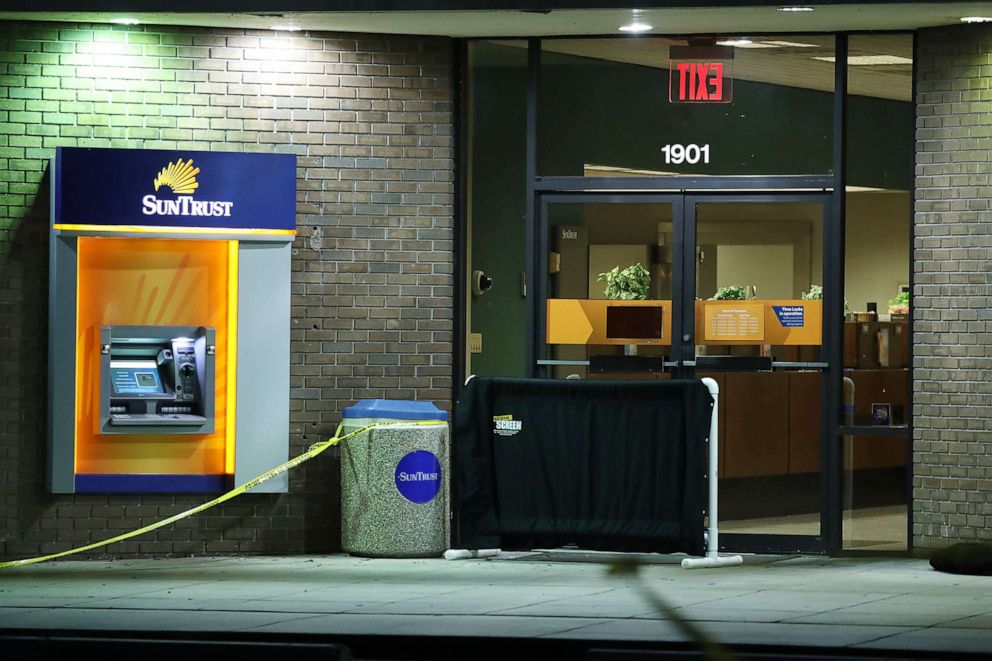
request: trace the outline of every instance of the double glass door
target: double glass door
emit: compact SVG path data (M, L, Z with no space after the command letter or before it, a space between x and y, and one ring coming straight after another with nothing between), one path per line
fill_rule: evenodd
M547 194L540 198L538 237L534 268L547 276L534 279L534 375L547 377L586 379L658 379L714 377L720 388L719 427L720 523L722 544L740 550L782 552L823 550L831 492L824 483L830 450L825 442L830 363L824 347L827 334L821 298L824 279L824 239L830 198L823 194L676 195L672 194Z

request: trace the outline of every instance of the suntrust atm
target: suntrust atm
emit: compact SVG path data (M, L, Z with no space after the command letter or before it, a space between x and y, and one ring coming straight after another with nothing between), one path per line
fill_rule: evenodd
M247 481L288 459L289 395L290 263L295 227L295 157L291 155L186 151L60 148L54 158L50 261L49 483L52 492L127 493L217 493ZM258 486L258 491L287 491L288 481L283 475Z
M214 358L216 351L215 329L201 327L137 326L106 326L101 328L100 432L104 434L163 433L193 434L214 432Z

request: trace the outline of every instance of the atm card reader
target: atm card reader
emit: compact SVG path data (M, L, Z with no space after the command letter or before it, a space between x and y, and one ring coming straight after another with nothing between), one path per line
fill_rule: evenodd
M103 326L101 330L101 377L100 434L204 434L214 432L214 383L215 329L203 327L154 326Z

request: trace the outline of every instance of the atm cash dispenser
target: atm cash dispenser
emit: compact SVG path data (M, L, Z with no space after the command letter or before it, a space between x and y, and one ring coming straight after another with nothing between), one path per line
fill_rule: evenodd
M101 390L99 429L101 434L208 434L214 432L214 379L215 333L214 328L171 326L102 326L101 331Z

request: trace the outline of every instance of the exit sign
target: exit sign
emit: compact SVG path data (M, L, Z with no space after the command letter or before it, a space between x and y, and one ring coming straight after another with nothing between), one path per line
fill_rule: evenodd
M732 82L733 48L713 46L671 46L670 53L669 102L678 104L691 103L731 103L733 89Z

